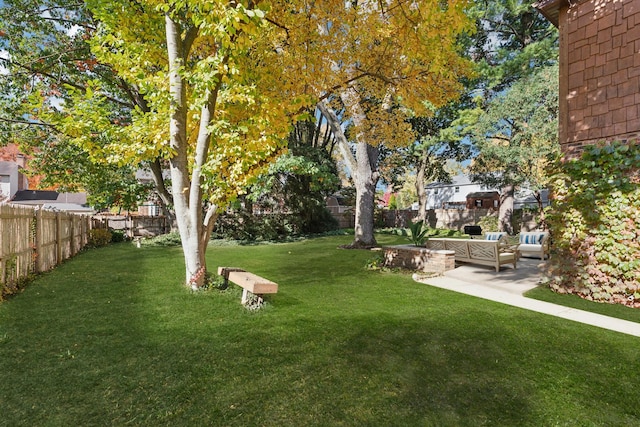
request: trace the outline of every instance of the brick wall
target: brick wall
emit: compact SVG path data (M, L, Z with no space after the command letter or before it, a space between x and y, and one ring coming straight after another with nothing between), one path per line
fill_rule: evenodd
M560 141L567 156L571 157L580 154L582 146L602 141L625 140L637 139L640 134L640 2L636 0L589 0L574 3L560 12L559 21L561 52L560 90L566 97L560 106Z

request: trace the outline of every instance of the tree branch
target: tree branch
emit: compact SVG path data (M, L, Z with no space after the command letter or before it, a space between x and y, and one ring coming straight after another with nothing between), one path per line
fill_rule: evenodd
M69 86L79 90L83 93L86 93L86 87L82 85L69 80L63 79L58 76L55 76L48 72L47 71L35 69L27 65L22 64L14 61L10 61L10 64L16 66L29 72L36 75L41 75ZM130 104L126 102L108 95L103 92L100 93L108 100L122 106L130 107Z
M57 127L55 125L48 123L36 121L19 120L6 118L7 117L0 117L0 121L1 121L14 124L19 124L29 126L36 126L49 128L53 130L58 133L61 133Z
M340 149L343 158L352 176L357 169L357 165L355 157L351 151L348 141L340 125L340 121L333 109L326 105L325 101L320 101L317 105L318 108L325 117L330 127Z

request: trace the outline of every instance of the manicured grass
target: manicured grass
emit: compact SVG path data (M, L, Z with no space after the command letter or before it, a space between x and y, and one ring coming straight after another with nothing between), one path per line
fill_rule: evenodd
M617 304L608 304L595 302L586 300L575 295L559 294L544 286L540 286L529 291L524 295L527 297L560 305L572 308L578 309L631 321L633 322L640 323L640 309L637 309Z
M275 245L211 247L208 255L212 272L219 265L241 267L280 283L279 292L261 312L250 312L241 307L239 289L193 293L182 287L183 263L179 248L137 248L127 243L87 252L36 280L25 292L0 305L0 425L73 425L344 426L593 426L640 425L640 375L637 338L434 288L413 282L408 274L364 270L364 266L376 253L336 248L351 240L348 235ZM397 236L380 236L381 243L400 242Z

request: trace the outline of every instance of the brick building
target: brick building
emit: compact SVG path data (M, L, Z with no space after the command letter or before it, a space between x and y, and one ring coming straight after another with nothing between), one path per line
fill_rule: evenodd
M601 141L626 140L640 140L640 0L542 0L534 6L559 29L560 41L560 71L559 140L567 157L579 155L581 147Z

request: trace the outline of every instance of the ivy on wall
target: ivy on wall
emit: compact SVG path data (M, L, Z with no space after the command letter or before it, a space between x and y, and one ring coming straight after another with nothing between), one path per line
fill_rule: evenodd
M552 237L552 255L548 263L549 287L560 293L574 293L590 300L640 307L640 145L634 142L629 144L616 142L608 145L588 146L580 158L556 163L551 181L553 204L547 219Z

